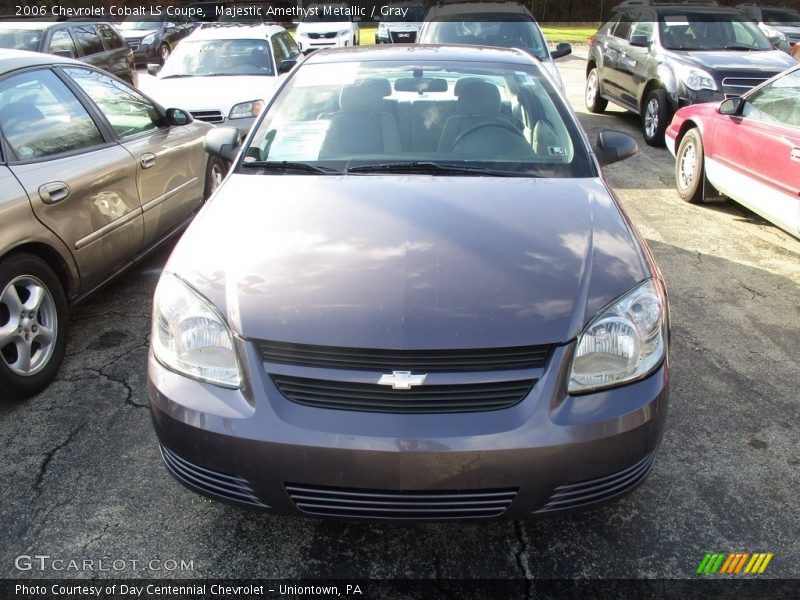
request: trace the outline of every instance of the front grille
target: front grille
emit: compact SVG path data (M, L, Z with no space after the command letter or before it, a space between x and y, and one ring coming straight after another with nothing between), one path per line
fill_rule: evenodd
M308 36L311 39L331 39L336 37L336 32L329 32L327 33L309 33Z
M394 43L415 43L417 34L418 33L414 31L390 32L390 40Z
M529 392L536 380L508 381L474 384L434 385L422 386L408 390L397 390L387 386L274 375L272 379L279 390L286 398L295 403L316 408L370 412L417 414L474 412L506 409L518 404Z
M516 496L517 489L425 491L397 491L313 486L287 483L284 487L298 509L310 515L366 519L423 520L475 519L498 517L504 513Z
M756 86L766 81L770 77L727 77L722 80L723 92L726 97L740 96Z
M212 123L219 123L224 121L224 117L221 111L217 110L203 110L199 111L190 111L191 115L197 120Z
M196 465L180 457L164 446L160 446L162 457L166 466L173 476L186 485L206 495L226 500L258 507L267 508L267 506L256 497L248 482L240 477L226 474Z
M265 341L259 342L263 360L269 362L327 368L389 372L395 370L410 370L428 373L439 372L487 371L539 368L544 366L550 350L550 346L531 346L499 348L450 350L398 350L334 347Z
M634 465L616 473L602 477L577 483L563 485L556 488L545 505L534 513L541 514L569 510L607 501L627 493L642 483L648 474L653 464L655 454L649 454Z

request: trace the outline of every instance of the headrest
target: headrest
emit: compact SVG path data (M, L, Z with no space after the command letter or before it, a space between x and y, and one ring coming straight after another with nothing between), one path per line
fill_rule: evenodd
M382 108L381 100L385 97L391 95L392 91L390 82L384 78L367 78L350 85L344 86L341 91L339 101L341 111L346 112L380 112Z
M473 114L486 115L499 114L501 107L501 98L498 90L496 86L485 81L476 78L475 80L463 82L460 92L457 92L458 100L458 112L461 114Z

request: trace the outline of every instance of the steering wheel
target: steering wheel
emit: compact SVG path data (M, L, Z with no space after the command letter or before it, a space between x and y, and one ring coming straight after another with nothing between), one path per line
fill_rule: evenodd
M484 128L493 127L506 130L525 140L524 136L520 130L511 124L498 121L499 122L493 122L481 123L473 126L460 133L455 139L453 143L453 149L466 137Z

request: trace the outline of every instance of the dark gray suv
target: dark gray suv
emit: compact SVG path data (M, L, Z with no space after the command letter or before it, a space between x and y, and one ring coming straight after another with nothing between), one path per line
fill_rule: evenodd
M602 112L610 101L641 115L643 136L649 145L663 145L664 133L673 113L680 107L696 103L715 101L742 94L796 63L791 57L775 48L755 24L736 10L717 7L680 4L659 4L651 6L640 0L631 0L616 7L610 18L591 39L586 74L585 103L590 112Z

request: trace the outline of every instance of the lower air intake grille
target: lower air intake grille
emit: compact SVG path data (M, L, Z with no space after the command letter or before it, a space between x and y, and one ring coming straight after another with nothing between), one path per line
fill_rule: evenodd
M292 402L317 408L372 412L415 414L424 413L451 413L499 410L511 407L519 403L529 392L536 380L509 381L475 384L441 385L422 386L409 390L396 390L384 385L355 383L273 375L273 381L281 393Z
M258 507L268 507L256 498L248 482L240 477L230 475L195 465L186 460L181 458L164 446L160 446L162 457L169 471L180 481L186 485L204 494L226 500Z
M224 117L221 111L217 110L205 110L201 111L190 111L193 118L197 120L212 123L219 123L224 121Z
M344 517L364 519L423 520L474 519L497 517L503 514L516 496L517 489L433 491L396 491L312 486L286 483L285 487L296 507L306 513L321 516Z
M654 460L654 454L650 454L632 466L616 473L606 476L577 483L563 485L556 488L546 504L534 513L539 514L561 511L582 507L606 501L629 492L643 482L649 472Z
M421 371L425 373L506 370L544 367L549 353L550 346L529 346L498 348L442 350L400 350L357 348L311 345L269 341L260 341L259 345L264 361L313 367L389 372L395 370Z

